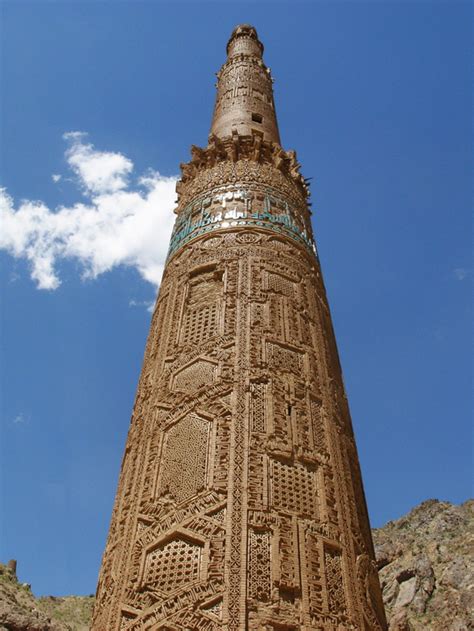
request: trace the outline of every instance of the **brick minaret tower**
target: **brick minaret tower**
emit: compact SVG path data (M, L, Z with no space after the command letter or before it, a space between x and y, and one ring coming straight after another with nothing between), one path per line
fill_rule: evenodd
M262 59L263 47L253 26L239 25L227 45L228 58L218 74L217 99L207 148L191 147L192 160L182 166L176 224L149 336L98 586L92 631L239 631L382 631L386 626L356 448L326 296L312 233L306 180L301 176L295 153L281 148L273 98L271 74Z

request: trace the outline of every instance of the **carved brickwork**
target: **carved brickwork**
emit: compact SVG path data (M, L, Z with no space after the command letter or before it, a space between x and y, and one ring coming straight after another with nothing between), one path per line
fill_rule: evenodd
M271 596L271 534L267 531L258 531L251 529L249 532L248 557L249 555L248 576L248 592L249 598L261 601L268 601Z
M279 371L284 371L296 375L301 371L302 367L303 356L301 351L268 341L267 346L268 364L270 368Z
M192 497L205 488L210 423L194 414L190 414L165 432L164 447L160 458L161 470L159 474L159 480L157 494L171 497L178 503Z
M183 345L198 346L212 337L218 334L219 330L220 301L219 299L222 293L222 282L214 272L203 272L189 282L189 292L180 333L180 340Z
M257 36L255 29L246 25L241 25L235 29L227 47L228 59L218 74L218 80L215 110L210 133L222 138L231 134L234 128L241 134L247 134L253 130L260 133L262 138L280 143L273 99L272 78L262 59L263 47Z
M274 107L271 78L262 60L263 48L252 26L240 25L230 37L227 62L218 75L218 91L211 135L207 148L191 147L192 160L182 166L177 217L158 300L154 311L98 585L92 631L244 631L384 631L386 627L356 449L324 286L312 235L307 181L301 176L295 153L281 149Z
M194 391L205 385L211 384L215 380L216 372L216 364L208 360L203 359L199 359L181 370L175 376L173 385L175 389L186 391L190 390Z
M197 581L199 577L201 554L201 547L191 543L182 539L174 539L150 552L146 555L143 581L143 585L151 586L157 590L165 593L172 592L177 588L184 584Z
M324 558L328 607L330 613L336 615L346 614L346 605L341 551L330 547L325 547Z
M312 517L316 517L316 500L315 495L316 487L314 473L305 466L300 464L292 465L276 460L270 460L270 468L269 475L271 487L271 503L273 507L282 511Z
M306 593L308 610L310 615L321 615L324 611L325 592L322 569L322 549L320 538L308 531L305 538L305 559L304 576L306 580Z
M251 428L253 432L263 433L266 429L266 412L267 384L259 382L251 384Z
M301 593L300 578L300 562L298 550L298 534L297 529L298 521L296 517L288 518L282 517L279 521L278 535L279 537L278 545L279 557L279 577L278 581L280 589L289 592Z

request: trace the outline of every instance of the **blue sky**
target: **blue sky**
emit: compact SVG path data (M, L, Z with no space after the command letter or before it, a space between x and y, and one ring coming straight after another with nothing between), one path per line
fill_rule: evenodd
M174 183L179 163L188 159L190 143L205 145L214 102L214 74L225 59L225 45L232 28L239 22L254 23L265 46L265 59L275 78L275 96L283 146L297 149L304 176L312 177L314 227L330 301L358 443L372 523L376 526L398 517L422 500L435 497L459 503L471 495L471 351L470 337L472 277L469 196L472 155L470 76L472 6L462 2L35 2L1 3L1 183L3 187L0 244L2 297L1 440L1 559L18 558L20 575L39 594L93 593L105 540L150 318L149 307L154 298L169 233Z

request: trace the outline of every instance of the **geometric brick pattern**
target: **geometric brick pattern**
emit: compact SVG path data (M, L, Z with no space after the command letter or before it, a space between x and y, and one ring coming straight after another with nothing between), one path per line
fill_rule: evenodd
M216 365L208 360L200 359L180 371L174 376L173 389L188 391L192 391L197 390L203 386L210 384L214 381L216 372Z
M260 531L250 530L249 535L249 582L248 580L250 598L254 598L260 601L269 601L271 594L271 577L270 573L271 563L271 534L267 531Z
M146 555L144 576L143 583L148 586L166 593L171 593L177 588L189 583L197 581L199 577L201 550L200 546L192 544L182 539L174 539L150 552Z
M305 466L301 464L292 465L275 460L271 460L270 465L271 495L272 505L282 511L286 511L303 515L313 516L315 513L315 496L316 488L314 472L310 470Z
M210 422L194 414L189 415L165 432L164 447L160 460L161 468L159 476L158 494L168 494L179 503L193 496L205 487L206 479L206 471Z

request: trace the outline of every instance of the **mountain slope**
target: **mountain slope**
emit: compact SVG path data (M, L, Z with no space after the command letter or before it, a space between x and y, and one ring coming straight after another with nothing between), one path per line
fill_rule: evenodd
M4 565L0 564L0 631L88 631L94 599L90 596L47 597L37 598L32 594L30 586L25 583L19 583L13 571Z
M474 527L474 501L470 500L459 506L436 500L427 500L403 517L388 523L382 528L373 530L373 534L384 601L391 631L468 631L474 628L474 565L473 561Z

